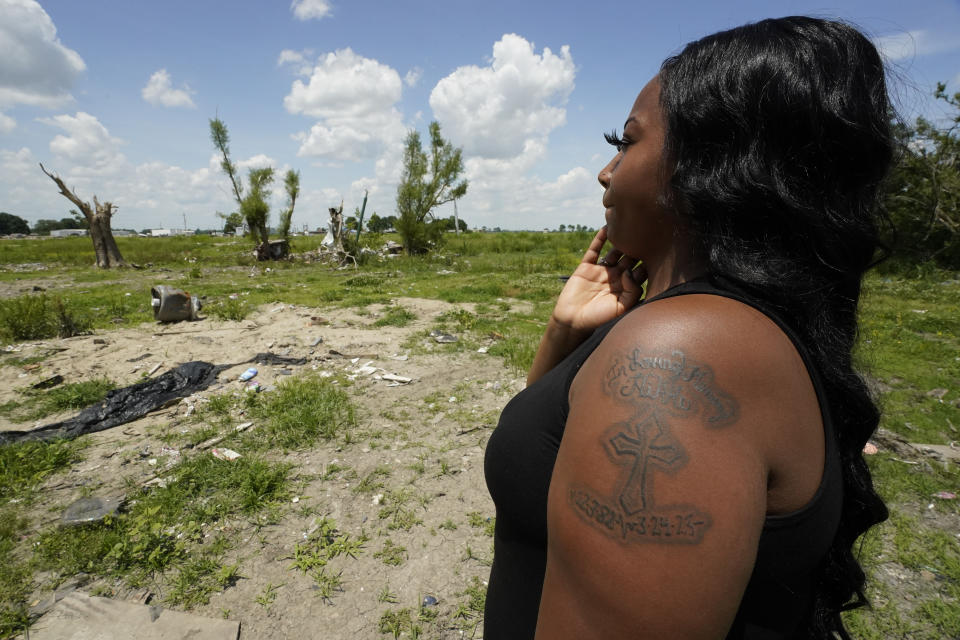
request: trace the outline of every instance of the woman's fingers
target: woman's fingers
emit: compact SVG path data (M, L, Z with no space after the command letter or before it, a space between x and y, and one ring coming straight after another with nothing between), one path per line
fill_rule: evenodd
M589 246L583 257L582 262L590 264L596 264L598 260L600 252L606 240L607 231L606 226L602 226L598 231Z

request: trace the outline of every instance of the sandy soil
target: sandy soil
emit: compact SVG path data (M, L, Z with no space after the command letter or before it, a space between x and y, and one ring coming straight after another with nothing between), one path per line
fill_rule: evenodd
M150 324L75 338L19 346L21 358L50 349L61 349L30 370L1 368L8 383L0 389L0 404L14 398L17 390L59 373L68 383L103 375L123 386L139 381L144 372L159 366L153 376L188 360L237 365L224 371L209 390L136 421L95 434L81 464L48 482L34 511L33 527L53 525L66 505L85 494L112 495L126 493L159 473L154 459L164 445L158 437L175 430L185 433L203 426L186 414L207 395L241 391L237 378L258 351L307 358L303 366L262 366L257 378L266 388L282 379L281 369L291 369L294 376L326 371L356 376L348 391L358 408L359 427L348 445L341 441L282 456L297 466L296 498L279 523L260 527L242 518L219 524L239 542L227 560L240 563L242 579L195 612L241 621L241 638L379 638L378 622L385 611L410 608L414 620L424 595L437 598L435 621L420 622L426 638L482 637L482 622L454 616L474 578L486 581L493 540L467 514L478 513L485 519L494 516L483 478L483 449L501 408L522 385L521 374L508 368L499 358L470 350L453 350L424 336L408 354L401 344L431 327L437 315L456 307L436 300L399 299L418 318L405 328L371 326L381 309L371 306L363 317L352 310L306 308L280 304L264 306L241 323L206 319L194 323ZM323 514L334 518L341 532L371 537L357 558L337 557L327 571L341 574L343 589L327 601L320 597L312 579L291 567L291 554ZM380 492L405 489L417 498L412 504L422 522L408 531L389 529L379 517L378 495L354 491L356 483L379 465L391 469ZM373 557L387 539L407 549L407 561L392 567ZM99 584L113 589L115 598L142 601L145 594L112 582L83 586L88 592ZM321 479L331 464L348 465L354 472ZM386 372L408 377L412 382L395 386L380 377ZM162 579L151 590L152 604L162 601L165 587ZM28 429L31 425L0 423L0 429ZM380 602L384 590L396 595L396 603ZM272 602L257 603L265 593L276 594ZM410 467L423 464L423 473Z

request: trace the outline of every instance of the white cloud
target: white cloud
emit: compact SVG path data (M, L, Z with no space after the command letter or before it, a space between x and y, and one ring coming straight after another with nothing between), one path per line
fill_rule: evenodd
M272 167L276 168L276 163L274 159L264 154L258 154L245 160L238 161L237 163L238 169L242 172L246 171L250 169L259 168Z
M431 93L429 101L435 115L455 144L462 144L466 154L495 158L508 158L522 153L527 141L533 139L545 140L550 131L565 123L566 114L564 106L574 86L575 68L568 45L562 46L558 56L546 47L540 55L535 53L533 44L516 34L507 34L494 44L492 62L488 67L467 66L459 68L439 82Z
M418 83L422 76L423 70L418 67L414 67L407 72L404 77L404 83L409 87L414 87Z
M299 20L304 21L312 19L321 19L329 15L331 11L331 4L326 0L293 0L291 7L295 17Z
M16 121L12 117L5 115L7 114L0 113L0 134L5 134L11 132L16 126Z
M317 156L335 160L361 160L373 158L384 152L386 148L400 144L405 133L400 112L394 107L402 95L402 82L396 70L375 60L358 55L348 48L321 56L314 67L307 83L297 79L293 82L290 93L284 99L285 108L291 113L309 116L318 120L309 131L298 134L295 138L301 143L298 156Z
M164 69L160 69L152 74L146 85L141 92L143 99L147 102L156 106L173 107L181 107L196 108L190 94L194 92L185 84L183 89L174 89L168 72Z
M0 0L0 52L0 107L24 104L50 108L56 108L72 100L70 90L74 81L85 68L85 63L77 52L63 45L57 37L56 28L49 16L35 0Z
M897 61L928 55L952 51L960 49L960 43L955 34L944 35L925 30L912 30L875 38L873 42L886 60Z
M84 112L79 112L74 116L64 114L48 118L38 119L42 123L57 127L65 131L67 135L59 134L52 139L49 145L50 150L61 159L69 160L87 168L91 172L96 173L111 165L115 165L126 161L119 148L123 141L110 135L108 130L96 117Z

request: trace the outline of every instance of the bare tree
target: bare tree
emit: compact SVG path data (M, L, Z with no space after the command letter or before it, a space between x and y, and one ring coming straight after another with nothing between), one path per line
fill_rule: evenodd
M40 164L40 169L60 188L60 193L75 205L86 220L94 247L97 267L102 268L108 268L124 266L131 266L123 258L113 236L111 226L111 217L117 208L109 201L100 203L94 194L93 198L94 208L87 202L82 201L74 192L70 190L58 176L50 173Z

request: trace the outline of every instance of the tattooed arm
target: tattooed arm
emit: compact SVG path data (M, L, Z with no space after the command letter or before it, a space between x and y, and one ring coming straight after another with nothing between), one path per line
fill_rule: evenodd
M808 418L817 401L789 340L767 319L742 304L713 296L686 296L650 303L617 325L578 373L570 394L570 413L551 482L548 509L548 560L536 638L723 638L734 618L751 573L768 504L770 476L779 470L776 449L788 441L809 448L790 415ZM795 498L803 505L808 487L788 473Z

